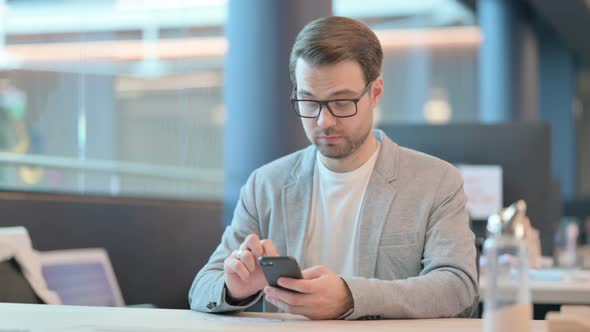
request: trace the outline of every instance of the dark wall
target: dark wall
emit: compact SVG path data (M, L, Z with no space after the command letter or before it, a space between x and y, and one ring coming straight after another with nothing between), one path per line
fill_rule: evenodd
M149 199L132 199L49 194L0 192L0 227L21 225L28 229L35 249L42 251L73 248L104 247L108 252L127 304L150 303L163 308L188 308L188 291L195 275L206 262L220 240L223 228L221 221L222 206L220 202L169 201Z
M551 157L550 130L549 125L542 123L477 124L423 125L389 125L380 127L389 137L402 146L417 150L440 158L454 164L491 165L498 165L502 166L503 186L503 205L507 206L520 199L527 201L527 213L533 226L540 231L542 250L543 255L553 255L553 238L561 213L561 202L559 192L559 182L551 177ZM485 237L485 220L474 220L472 227L477 236Z

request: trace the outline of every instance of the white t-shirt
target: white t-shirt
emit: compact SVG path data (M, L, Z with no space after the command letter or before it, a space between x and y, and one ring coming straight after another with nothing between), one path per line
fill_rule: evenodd
M368 183L372 173L379 151L379 145L371 158L355 170L345 173L339 173L331 171L321 162L318 151L313 178L313 192L309 224L307 229L306 244L303 255L302 264L303 269L318 265L324 265L337 274L344 276L357 276L356 268L357 264L356 259L358 232L361 208Z

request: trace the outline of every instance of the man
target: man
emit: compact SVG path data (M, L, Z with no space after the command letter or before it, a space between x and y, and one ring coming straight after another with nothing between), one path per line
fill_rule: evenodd
M244 310L265 295L266 300L285 312L304 315L311 319L339 319L418 318L471 316L478 302L478 292L474 237L469 228L461 177L456 168L439 159L398 146L382 132L373 130L373 111L382 97L384 81L380 74L383 55L379 41L373 32L362 23L343 17L329 17L310 22L298 35L291 54L291 77L295 87L292 97L293 108L300 117L311 146L270 163L254 171L242 189L231 226L226 229L221 243L195 279L189 294L191 309L208 312L228 312ZM303 269L303 280L280 278L279 284L298 293L268 286L257 260L261 256L275 256L281 254L295 257Z

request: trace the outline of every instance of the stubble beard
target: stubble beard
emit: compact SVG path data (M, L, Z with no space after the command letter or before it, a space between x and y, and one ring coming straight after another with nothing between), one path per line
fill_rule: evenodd
M319 136L330 136L335 134L335 131L325 130L317 130L314 135L313 143L321 154L327 158L336 159L344 159L348 157L358 150L360 146L364 143L371 131L372 130L367 130L363 135L355 139L348 136L339 135L343 141L338 144L327 143L323 143L319 142Z

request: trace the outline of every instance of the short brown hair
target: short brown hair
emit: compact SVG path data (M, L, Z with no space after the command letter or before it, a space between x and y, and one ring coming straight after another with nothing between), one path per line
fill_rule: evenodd
M366 25L358 21L344 17L333 16L314 20L306 25L298 34L290 55L290 76L293 84L296 85L295 73L297 60L301 58L312 65L334 64L346 60L356 61L362 68L366 84L380 76L383 57L383 53L381 45L375 33Z

